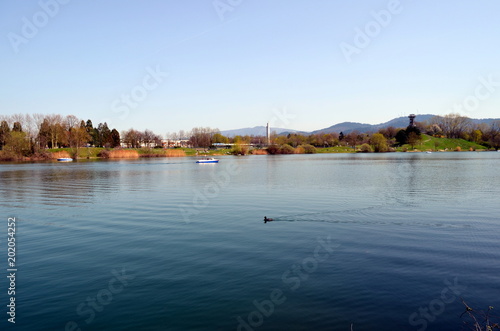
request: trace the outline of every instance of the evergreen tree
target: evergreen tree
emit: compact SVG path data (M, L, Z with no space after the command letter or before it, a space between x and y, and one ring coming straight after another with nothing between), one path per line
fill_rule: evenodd
M111 139L111 131L108 127L107 123L106 122L103 124L99 123L98 129L100 144L99 146L102 147L110 147L112 142Z
M395 137L397 144L397 145L401 146L407 143L408 139L408 134L407 136L406 130L399 130L396 135Z
M93 127L92 121L89 119L88 119L85 126L87 133L89 138L88 143L95 146L95 130Z
M21 123L19 122L14 122L12 131L15 132L23 132L22 129Z
M115 129L114 128L111 132L111 147L115 148L116 147L120 147L121 145L120 136L119 132Z
M2 121L0 124L0 149L3 149L3 146L5 146L7 140L10 134L10 129L8 124L6 121Z
M45 118L40 126L39 134L38 135L38 139L40 146L40 148L44 148L48 146L53 147L48 145L50 144L51 146L51 130L50 126L49 121Z

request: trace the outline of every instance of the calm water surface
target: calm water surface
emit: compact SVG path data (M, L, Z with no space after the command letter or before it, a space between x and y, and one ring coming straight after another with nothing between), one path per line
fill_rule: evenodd
M0 165L0 199L2 271L0 329L6 330L239 330L351 330L414 330L460 330L463 326L461 297L476 308L500 307L500 202L500 153L394 153L390 154L365 154L222 157L219 164L199 165L189 158ZM16 217L17 227L16 325L7 321L7 217ZM274 218L274 222L263 224L263 215Z

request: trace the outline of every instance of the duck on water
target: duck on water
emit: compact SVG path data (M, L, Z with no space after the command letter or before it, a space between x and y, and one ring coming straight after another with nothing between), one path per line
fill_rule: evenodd
M264 217L264 223L270 222L274 220L271 218L267 218L265 215Z

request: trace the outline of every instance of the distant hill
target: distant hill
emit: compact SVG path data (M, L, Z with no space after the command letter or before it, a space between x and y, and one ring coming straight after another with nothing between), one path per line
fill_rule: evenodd
M225 130L221 131L221 134L228 137L233 137L238 135L243 136L247 135L252 136L265 136L266 134L266 127L264 126L257 126L255 127L249 128L245 128L230 130ZM289 129L281 128L275 128L271 127L271 132L276 132L276 134L280 134L284 132L294 133L298 133L298 131Z
M485 119L471 119L475 124L479 124L484 123L489 125L493 122L495 121L499 121L500 119L496 118L487 118Z
M369 133L376 132L382 128L386 128L391 126L397 128L406 128L410 122L407 116L395 118L387 122L378 124L366 124L354 122L343 122L323 129L307 132L281 128L271 128L271 132L275 132L279 135L285 135L293 133L306 135L315 134L338 133L342 132L347 134L353 131L358 131L361 133ZM237 135L264 136L266 135L266 126L255 126L257 127L221 131L222 134L229 137L233 137ZM416 115L415 122L423 122L428 120L437 115L427 114ZM486 119L471 119L475 124L483 123L490 124L494 121L498 121L499 119L488 118Z
M408 117L400 117L391 120L387 122L373 125L353 122L345 122L334 125L327 128L322 129L311 132L311 134L324 133L342 132L345 134L349 133L353 131L358 131L364 133L375 132L383 128L386 128L392 126L396 128L404 128L408 126L409 122ZM426 121L435 116L435 115L426 114L424 115L417 115L415 121L420 122Z

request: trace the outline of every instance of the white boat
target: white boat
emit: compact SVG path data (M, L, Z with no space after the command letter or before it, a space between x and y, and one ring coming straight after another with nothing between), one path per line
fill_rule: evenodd
M200 159L195 162L197 163L218 163L219 161L218 159L212 158L203 158L205 159Z
M71 158L57 158L57 161L62 162L71 162L74 160Z

